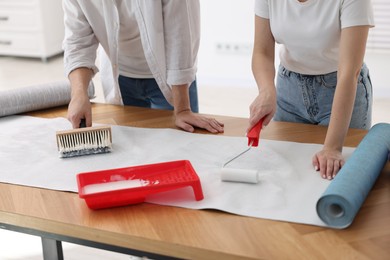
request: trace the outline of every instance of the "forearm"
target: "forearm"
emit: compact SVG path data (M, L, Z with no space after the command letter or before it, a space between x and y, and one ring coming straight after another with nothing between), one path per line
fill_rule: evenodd
M324 144L324 149L328 149L342 151L344 140L348 130L353 110L356 93L357 80L351 77L347 80L340 80L336 88L336 92L334 98L332 106L332 111L329 125L326 137Z
M174 109L174 113L177 114L184 111L191 111L190 105L189 90L189 84L184 84L180 85L176 85L172 86L173 103Z
M250 112L249 124L247 130L248 132L257 123L261 120L263 120L263 126L266 126L271 120L276 110L276 91L274 82L275 74L274 59L275 45L275 41L270 28L269 19L262 18L258 16L255 16L255 36L254 47L252 57L252 71L258 87L259 93L258 95L251 104L249 108Z
M88 87L93 75L93 71L91 69L87 68L78 68L74 70L69 74L70 86L71 84L71 96L72 98L77 95L78 96L88 96Z
M272 55L262 53L259 51L253 53L252 64L252 71L258 87L260 93L265 93L270 91L275 92L275 86L274 82L275 74L274 60L273 57L269 57Z
M255 36L254 47L252 57L252 72L256 81L259 91L259 92L274 91L275 86L274 82L275 76L275 41L272 34L270 29L269 20L255 16Z
M339 64L337 75L337 83L336 90L332 106L331 115L328 131L324 144L324 149L332 149L341 151L347 131L349 127L353 110L356 94L358 77L362 66L365 51L365 47L368 31L368 26L362 26L360 27L354 27L343 29L341 34Z
M72 71L69 75L69 79L71 83L71 100L68 107L68 119L72 124L72 128L78 128L82 119L86 119L86 126L92 126L92 120L91 105L89 99L88 93L88 89L89 83L92 78L93 73L91 69L85 68L79 68Z

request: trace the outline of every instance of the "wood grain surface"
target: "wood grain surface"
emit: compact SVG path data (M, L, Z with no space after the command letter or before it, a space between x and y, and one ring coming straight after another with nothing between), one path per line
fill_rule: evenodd
M390 259L390 166L388 162L351 226L343 231L313 226L239 216L212 210L195 210L148 204L147 203L117 208L94 211L88 209L84 201L75 193L57 191L0 183L0 223L11 225L128 248L181 258L192 259ZM132 107L128 107L100 104L93 104L93 122L127 126L158 128L174 128L173 112ZM291 123L273 122L261 132L261 138L268 139L315 143L323 143L326 132L326 127ZM244 136L248 120L244 118L237 118L221 116L212 116L225 123L225 135L234 136ZM47 110L28 113L27 115L50 118L57 117L66 117L66 106ZM362 130L350 129L344 146L356 146L367 132ZM196 129L197 133L207 133Z

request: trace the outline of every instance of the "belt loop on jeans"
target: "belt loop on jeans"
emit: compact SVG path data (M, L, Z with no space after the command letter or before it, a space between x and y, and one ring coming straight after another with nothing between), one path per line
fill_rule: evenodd
M363 63L361 68L361 72L360 73L363 78L367 77L369 73L369 71L367 65L364 63Z
M282 70L282 74L285 76L290 77L291 73L292 72L288 70L282 65L280 65L280 67Z

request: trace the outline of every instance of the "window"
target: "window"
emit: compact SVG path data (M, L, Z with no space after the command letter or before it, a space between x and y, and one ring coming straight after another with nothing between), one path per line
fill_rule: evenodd
M383 51L390 51L390 0L371 0L372 2L374 14L375 23L375 27L370 29L368 38L367 47L368 50Z

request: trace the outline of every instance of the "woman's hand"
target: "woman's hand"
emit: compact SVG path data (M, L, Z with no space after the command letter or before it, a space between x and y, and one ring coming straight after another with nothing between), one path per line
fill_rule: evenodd
M268 91L264 91L260 92L258 96L255 99L250 106L250 112L249 125L247 129L248 133L252 127L262 119L264 119L263 122L263 126L264 126L268 125L274 115L276 111L276 92L274 88L270 88L270 90Z
M342 167L344 165L345 161L342 155L341 151L340 151L336 149L328 149L324 148L324 149L314 155L312 161L314 167L316 171L319 171L322 178L330 180L334 178Z

